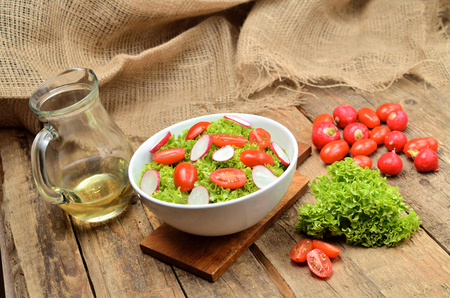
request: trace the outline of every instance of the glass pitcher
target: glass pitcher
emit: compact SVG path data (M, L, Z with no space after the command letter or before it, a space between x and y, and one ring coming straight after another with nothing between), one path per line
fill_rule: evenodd
M97 222L109 219L120 213L127 205L133 193L128 177L128 164L133 153L132 147L124 133L111 119L99 99L98 83L94 71L87 69L75 68L67 70L47 81L34 92L30 99L29 106L44 125L43 129L38 133L34 140L31 151L32 171L38 191L45 200L53 204L57 204L69 214L81 220L92 222Z

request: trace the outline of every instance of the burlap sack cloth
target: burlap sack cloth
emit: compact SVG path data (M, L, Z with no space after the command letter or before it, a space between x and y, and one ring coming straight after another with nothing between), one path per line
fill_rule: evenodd
M406 73L415 74L437 88L450 82L450 41L446 32L450 4L448 0L299 0L285 1L264 0L252 2L234 0L215 0L191 1L161 0L143 1L133 0L71 1L4 1L0 2L0 105L0 127L24 126L35 134L39 128L37 119L28 107L28 100L33 91L46 80L66 69L74 67L92 68L99 78L101 99L114 120L128 136L146 139L157 131L182 120L209 113L226 112L241 112L258 113L267 108L281 108L299 103L305 85L329 86L335 84L347 85L359 90L374 91L382 90Z

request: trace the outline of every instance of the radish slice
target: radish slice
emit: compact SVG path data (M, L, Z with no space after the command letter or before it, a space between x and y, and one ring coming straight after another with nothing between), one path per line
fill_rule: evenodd
M235 151L234 150L230 145L227 145L214 152L212 156L213 160L218 161L220 162L229 160L230 159L234 156Z
M269 146L273 152L279 159L283 164L287 166L290 164L290 160L283 150L280 145L279 146L276 142L272 142Z
M190 153L190 160L192 161L196 161L201 158L207 153L210 148L212 144L212 137L208 134L204 134L201 138L197 140L192 149Z
M242 125L242 126L249 127L252 125L247 121L235 116L227 115L225 115L224 118L235 122Z
M166 135L157 142L156 143L150 150L150 153L154 153L160 149L163 146L167 143L171 136L170 130Z
M278 178L270 169L265 166L261 165L257 165L253 167L252 174L252 179L255 185L260 189L268 185L274 181Z
M144 174L141 180L141 190L147 194L151 195L159 189L160 181L160 175L158 171L154 170L149 170L144 173Z
M197 186L192 189L192 190L188 197L188 203L189 205L193 205L208 204L210 199L208 191L204 186Z

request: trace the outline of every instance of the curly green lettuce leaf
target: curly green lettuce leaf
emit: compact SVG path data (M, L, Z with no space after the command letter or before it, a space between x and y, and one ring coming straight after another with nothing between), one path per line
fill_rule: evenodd
M363 169L350 158L346 158L327 167L328 173L313 180L309 186L316 199L316 205L307 203L299 208L298 217L298 222L295 226L296 230L318 238L334 236L345 236L347 243L358 244L369 247L375 247L383 245L396 246L400 240L410 236L421 224L418 216L411 208L408 215L402 215L408 208L399 192L398 188L387 184L386 177L381 177L380 172L367 168Z
M184 148L186 152L184 158L178 163L171 165L162 165L155 162L146 164L141 174L141 180L143 174L148 170L152 169L158 171L161 177L160 187L152 196L157 199L168 202L182 204L187 204L187 198L190 192L182 192L176 188L173 179L173 174L175 166L182 162L186 162L193 163L197 169L198 179L194 186L200 185L207 188L210 196L210 203L217 203L232 200L249 194L258 190L252 180L252 169L244 165L240 160L240 155L244 150L255 149L260 149L257 145L248 142L242 147L238 147L232 146L235 151L234 155L231 159L221 162L214 161L212 158L213 153L221 148L213 144L205 156L195 162L190 161L190 153L196 141L204 134L226 134L239 135L248 138L250 133L253 129L223 118L221 118L216 121L212 121L206 130L199 136L191 140L186 141L185 138L189 128L185 129L180 135L176 136L172 135L169 140L160 150L172 148ZM246 184L238 189L228 189L217 185L210 180L210 175L213 171L223 168L231 168L240 169L244 171L247 178ZM274 166L268 165L266 166L278 177L282 175L288 166L283 165L273 152L268 147L263 151L271 155L274 160Z

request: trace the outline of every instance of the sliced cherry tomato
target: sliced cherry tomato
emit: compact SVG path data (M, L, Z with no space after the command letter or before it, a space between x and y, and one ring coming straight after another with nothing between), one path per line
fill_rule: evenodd
M341 251L341 249L333 245L320 240L313 240L313 247L320 250L326 254L329 258L336 258L339 254Z
M216 135L212 135L213 141L214 144L220 147L222 147L228 145L233 145L237 147L241 147L245 145L247 142L247 138L240 136L228 134L214 134Z
M426 138L419 138L413 139L409 141L404 145L403 150L405 154L409 157L415 157L422 149L429 148L435 151L438 149L438 143L434 138L428 137L424 137Z
M198 123L197 123L190 128L186 136L186 141L194 138L203 132L211 123L209 122L200 122Z
M324 163L329 164L331 164L344 158L349 152L349 146L347 142L343 140L337 140L339 141L334 141L327 144L323 147L320 153L320 156Z
M358 155L353 157L353 159L355 160L354 164L355 163L362 167L363 169L367 167L370 169L371 168L373 163L371 158L367 156L363 155Z
M271 138L270 134L265 130L261 128L257 128L255 129L249 133L249 140L251 144L256 143L259 147L260 149L264 149L268 147L270 142Z
M297 263L305 262L307 257L307 253L311 251L313 249L313 245L311 240L309 239L302 239L293 246L290 252L290 256L293 261Z
M313 249L313 250L307 253L307 262L310 269L314 274L318 276L323 278L327 277L331 274L332 270L332 266L331 262L329 258L324 252L319 249Z
M390 113L397 110L402 110L402 106L400 104L394 103L386 103L381 105L377 108L376 113L380 119L381 121L386 122L386 120Z
M250 149L251 150L246 150L241 153L240 155L240 159L242 163L248 167L252 168L257 165L264 165L269 164L273 166L274 162L272 156L267 153L260 150Z
M357 117L359 122L365 125L369 128L371 129L379 125L380 125L380 119L374 110L373 110L369 108L363 108L358 111L358 115Z
M377 144L378 145L383 145L386 137L391 131L388 127L384 126L375 126L377 127L373 128L371 132L370 131L369 139L373 139Z
M176 166L174 170L174 181L176 188L180 187L181 192L182 191L188 191L190 190L194 187L194 183L198 180L198 174L196 169L194 165L188 162L182 162Z
M244 171L239 169L227 168L219 169L214 171L210 174L210 178L212 182L224 188L235 189L244 186L247 180L247 178Z
M319 114L315 119L313 123L313 130L319 123L326 122L334 124L334 121L332 116L328 114Z
M171 149L166 149L158 152L154 154L153 155L152 157L154 161L161 164L170 165L175 163L181 160L185 157L185 149L181 148L169 148Z
M377 148L377 144L374 140L370 139L360 139L353 144L350 151L353 156L364 155L368 156L374 152Z

